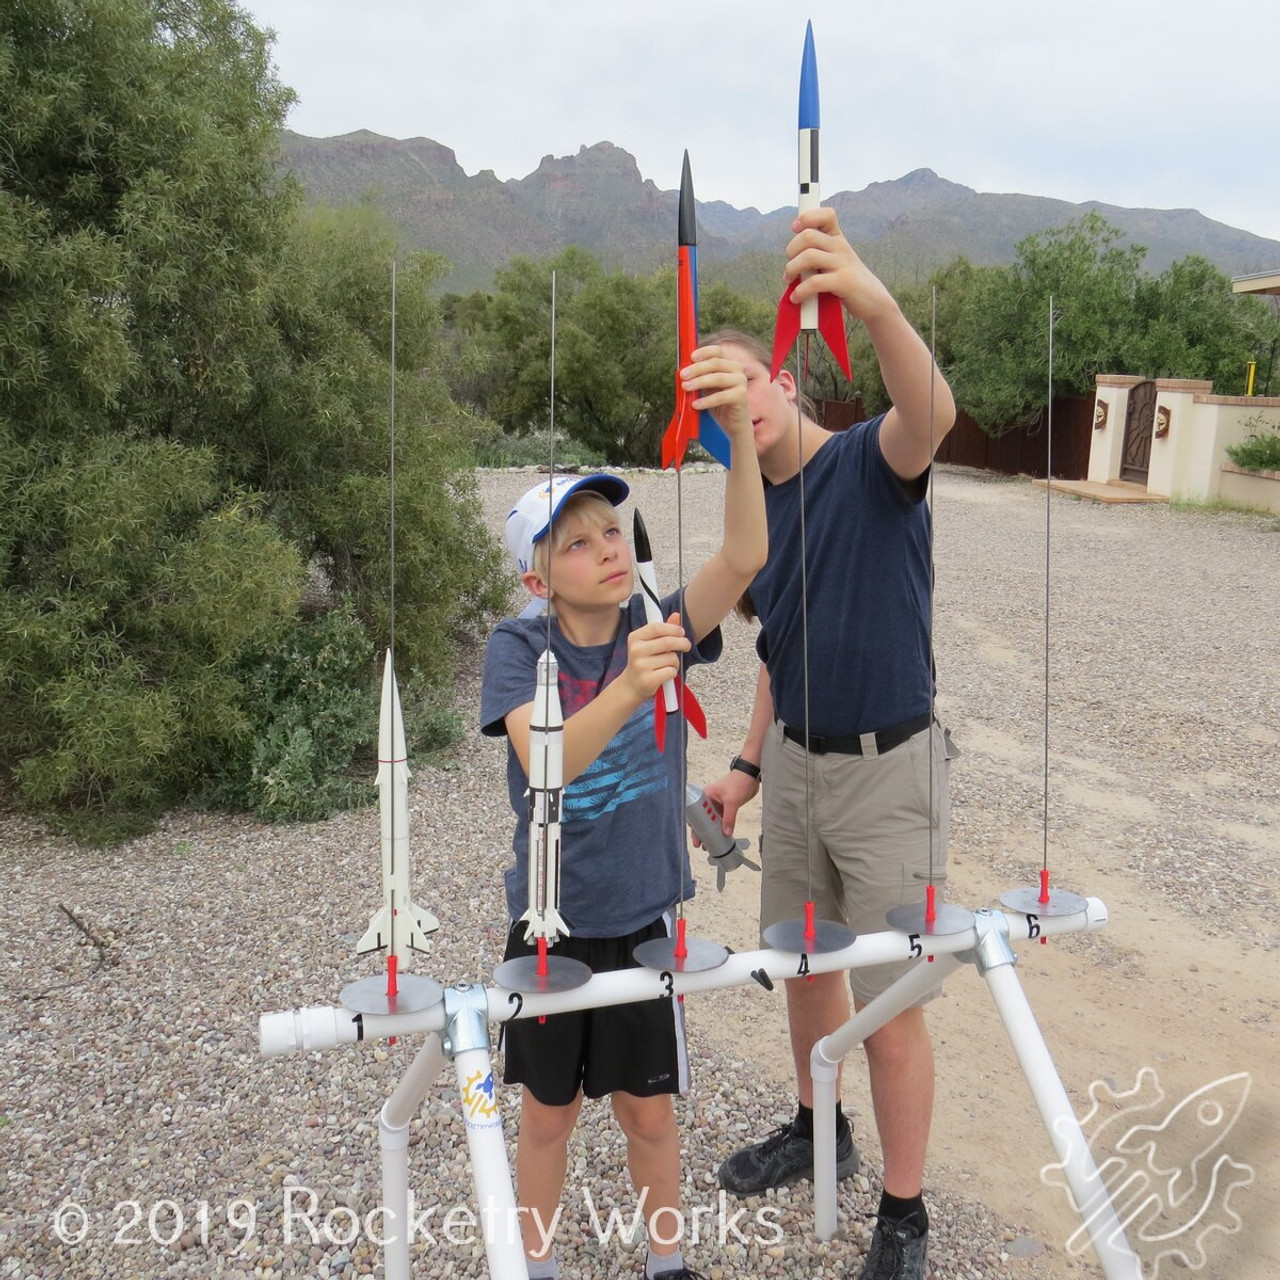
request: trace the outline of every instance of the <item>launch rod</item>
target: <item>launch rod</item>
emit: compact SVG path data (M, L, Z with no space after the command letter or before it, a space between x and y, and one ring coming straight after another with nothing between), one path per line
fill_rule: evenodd
M837 971L919 958L922 954L946 955L972 950L977 942L974 928L960 933L930 938L893 931L862 935L846 949L803 956L771 949L732 954L719 968L684 973L637 968L594 974L586 984L564 993L516 993L501 987L485 987L489 1021L494 1022L673 997L746 985L763 975L773 983L808 974ZM356 1014L342 1007L318 1006L261 1015L259 1029L261 1054L267 1057L329 1049L339 1045L442 1030L445 1024L445 1009L440 1003L416 1012L392 1015ZM1021 943L1069 933L1094 931L1107 924L1107 908L1100 899L1088 898L1085 911L1069 916L1006 915L1009 941Z

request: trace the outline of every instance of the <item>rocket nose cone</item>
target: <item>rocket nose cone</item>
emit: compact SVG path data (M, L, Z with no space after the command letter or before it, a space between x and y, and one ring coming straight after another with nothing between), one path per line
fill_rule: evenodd
M689 156L685 150L683 161L678 210L678 246L693 246L697 244L696 210Z
M407 755L401 706L391 650L387 649L382 682L379 727L379 763L404 761Z
M819 89L816 59L811 20L807 25L801 66L800 79L798 122L799 129L818 129L820 124Z
M638 562L652 561L651 545L647 533L647 528L639 510L633 509L633 543L635 551L635 557Z

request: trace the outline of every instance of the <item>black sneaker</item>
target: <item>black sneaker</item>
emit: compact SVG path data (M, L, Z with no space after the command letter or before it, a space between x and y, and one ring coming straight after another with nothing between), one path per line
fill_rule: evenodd
M683 1267L679 1269L656 1273L652 1280L705 1280L704 1276L690 1269Z
M878 1217L865 1264L857 1280L924 1280L927 1251L928 1231L920 1232L909 1224L893 1223L882 1217Z
M775 1131L762 1141L739 1150L723 1162L718 1171L718 1180L721 1187L737 1195L758 1194L771 1187L783 1187L804 1179L812 1179L814 1158L813 1141L801 1135L793 1121ZM836 1151L836 1171L838 1180L854 1175L860 1167L860 1157L852 1139L851 1127L846 1123L838 1137Z

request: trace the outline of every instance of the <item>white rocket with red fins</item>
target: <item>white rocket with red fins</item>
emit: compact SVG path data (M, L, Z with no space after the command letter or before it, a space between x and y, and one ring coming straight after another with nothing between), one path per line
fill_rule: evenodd
M705 714L692 691L678 675L663 683L655 695L654 710L655 736L659 752L665 749L666 715L679 709L698 734L706 739L707 731ZM633 537L636 575L640 586L647 623L662 622L661 598L658 588L646 526L638 510L633 512Z
M407 968L410 951L425 951L426 938L440 926L434 914L414 904L410 895L409 864L408 765L403 720L391 649L387 650L384 667L379 725L379 762L375 784L379 791L383 894L383 905L374 914L367 929L357 945L357 954L383 949L387 954L388 995L396 995L396 971Z
M819 332L847 379L852 379L842 305L834 294L824 292L797 305L792 297L798 280L791 282L779 303L770 376L775 379L800 332ZM811 21L807 25L800 77L798 124L798 211L802 213L821 205L819 175L819 127L820 115L818 77Z

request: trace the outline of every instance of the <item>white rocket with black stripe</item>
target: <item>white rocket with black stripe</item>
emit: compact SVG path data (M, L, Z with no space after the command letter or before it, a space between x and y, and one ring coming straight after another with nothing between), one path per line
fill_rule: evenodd
M528 876L529 908L521 918L528 926L524 938L529 944L542 937L552 944L560 933L570 933L559 912L561 880L561 816L564 769L564 722L558 688L558 663L549 648L539 657L529 741L529 859Z

